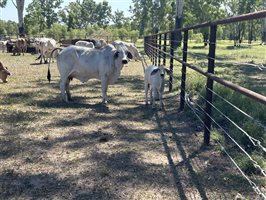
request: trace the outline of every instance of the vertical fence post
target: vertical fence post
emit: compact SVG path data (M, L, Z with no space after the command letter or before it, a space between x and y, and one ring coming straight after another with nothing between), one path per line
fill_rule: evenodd
M209 78L207 78L206 91L206 104L205 111L204 130L204 143L205 145L209 145L210 141L210 135L211 123L211 119L210 117L212 112L212 108L211 103L212 105L212 101L213 93L212 95L213 85L213 80L212 80ZM212 25L210 28L209 50L208 59L208 73L214 73L215 59L216 41L216 37L217 25Z
M158 63L158 48L157 50L158 46L158 35L155 35L155 51L154 55L155 59L155 63L153 64L157 65Z
M174 38L175 40L174 34L175 36L175 32L174 31L170 33L170 70L172 75L173 73L173 64L174 58L173 60L174 52L174 44L175 46L174 42L175 44ZM169 78L169 92L173 91L172 90L173 85L172 87L172 81L173 79L171 75Z
M186 80L186 65L184 64L182 65L181 88L180 101L180 105L179 110L183 110L184 109L185 97ZM187 29L184 33L183 48L183 62L187 62L187 55L188 39L188 31Z
M147 36L144 36L144 51L148 56L147 45Z
M167 38L167 33L164 33L164 40L163 53L163 64L165 67L166 63L166 56L165 51L166 53Z
M154 47L156 46L155 43L156 41L155 36L152 36L152 50L151 48L152 52L152 64L156 65L155 64L155 51Z
M159 34L159 44L158 57L159 55L158 60L158 65L161 65L161 57L162 55L161 50L161 46L162 34Z

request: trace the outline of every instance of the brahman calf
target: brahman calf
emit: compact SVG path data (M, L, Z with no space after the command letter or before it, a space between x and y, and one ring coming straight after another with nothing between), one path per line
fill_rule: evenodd
M121 47L117 49L112 45L110 44L100 49L90 48L72 45L65 48L60 52L57 58L57 65L59 70L60 76L60 87L62 99L66 102L70 101L71 99L69 88L70 81L74 78L78 79L82 82L85 82L93 78L101 80L102 100L103 103L107 103L107 93L108 85L114 83L119 77L122 69L124 65L128 63L128 58L132 58L132 55L128 51L126 47ZM50 82L50 65L48 65L48 73L47 77Z
M159 96L160 105L160 109L162 108L163 104L162 100L163 96L164 88L164 80L165 74L166 72L169 76L170 74L170 70L169 70L163 66L158 66L160 67L153 65L149 65L145 70L145 77L144 81L145 91L145 102L147 106L148 104L148 91L150 91L150 103L152 104L152 108L155 108L155 102L157 93Z
M3 67L2 63L0 61L0 78L4 83L8 82L6 80L8 75L9 77L11 74L11 73L8 69L7 67Z

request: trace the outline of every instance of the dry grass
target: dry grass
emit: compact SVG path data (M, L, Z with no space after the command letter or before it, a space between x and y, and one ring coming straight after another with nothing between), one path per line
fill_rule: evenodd
M8 79L8 84L0 83L0 199L149 199L233 199L238 192L248 198L255 199L255 195L248 183L235 173L235 169L225 157L215 150L214 146L207 149L201 148L203 137L197 125L183 114L177 112L179 98L170 94L166 95L164 111L153 110L144 106L143 77L143 70L140 63L133 62L123 69L122 75L116 84L108 88L109 104L105 106L101 105L100 86L99 81L92 80L84 84L74 80L71 84L71 89L74 102L66 104L60 100L58 83L59 77L55 64L52 65L52 81L50 85L46 79L47 65L35 64L34 55L14 56L7 54L0 54L0 61L15 74Z

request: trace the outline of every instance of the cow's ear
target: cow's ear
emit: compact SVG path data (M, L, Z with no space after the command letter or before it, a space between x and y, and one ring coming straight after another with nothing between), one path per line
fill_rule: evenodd
M131 53L129 52L127 52L127 57L130 59L134 58L133 57Z
M168 75L171 75L171 71L169 69L165 68L165 72L166 71Z
M159 68L154 69L151 73L151 75L152 75L156 74L159 70Z
M119 57L119 51L116 51L114 55L114 57L115 59Z

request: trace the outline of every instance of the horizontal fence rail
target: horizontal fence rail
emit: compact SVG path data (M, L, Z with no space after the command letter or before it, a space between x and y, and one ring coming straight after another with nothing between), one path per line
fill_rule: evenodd
M175 76L170 76L169 81L169 91L172 91L173 87L173 79L176 79L180 81L180 102L179 109L183 110L185 105L192 110L197 118L202 122L204 129L204 145L210 145L210 138L211 126L216 127L224 133L240 150L244 155L248 157L255 167L260 171L262 175L266 177L266 173L262 167L250 156L245 149L240 146L230 134L228 130L225 129L214 119L213 112L217 112L221 116L239 131L246 136L253 146L259 149L264 153L266 153L266 149L260 141L251 136L233 120L228 117L218 108L213 103L213 96L221 99L231 106L240 113L251 120L259 126L266 130L265 124L260 122L253 118L233 104L226 100L214 91L213 87L215 82L216 83L245 96L249 99L254 101L262 105L266 105L266 96L252 90L219 77L215 75L216 45L217 26L246 21L266 18L266 10L255 12L219 20L210 21L192 26L159 33L147 36L144 37L144 50L154 65L166 65L166 60L169 59L169 68L173 73L174 67L174 61L176 61L182 65L180 78L176 78ZM205 44L209 44L209 48L207 58L207 65L208 67L206 71L200 67L190 63L187 61L189 55L188 44L189 30L199 29L200 28L209 28L209 40ZM186 88L187 68L188 68L206 77L205 93L205 97L200 94L197 94L198 98L204 102L205 106L201 106L199 103L191 102ZM220 145L225 153L243 176L250 184L259 197L266 200L266 195L258 188L254 182L249 179L244 173L221 143L217 141ZM260 66L252 63L252 65L262 70L266 67ZM176 39L178 34L183 33L182 39ZM177 49L177 44L182 47L182 49ZM177 51L178 50L180 51L178 55L176 55ZM179 55L181 51L182 57Z

